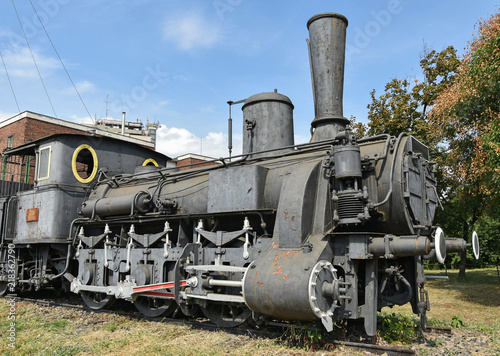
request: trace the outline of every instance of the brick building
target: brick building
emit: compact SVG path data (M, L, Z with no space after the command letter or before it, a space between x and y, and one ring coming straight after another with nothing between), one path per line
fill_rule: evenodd
M159 125L148 123L145 130L141 123L126 122L123 135L120 128L121 121L98 119L94 125L80 124L26 111L0 122L0 181L7 181L16 180L28 184L32 182L34 167L34 158L26 157L22 158L13 156L8 158L2 154L7 149L19 146L32 141L54 134L73 134L96 135L114 138L134 143L154 150L156 142L156 131ZM181 170L219 164L219 162L210 157L193 154L187 154L178 157L172 161ZM22 162L14 162L15 159L22 159Z
M30 156L21 157L16 155L9 156L3 155L4 151L53 134L73 134L96 135L118 139L134 143L154 150L155 144L155 138L147 133L156 133L155 129L148 132L136 130L122 134L109 130L101 125L85 125L59 119L27 111L26 111L0 122L0 181L3 181L2 189L12 189L6 182L17 182L26 186L21 190L28 189L32 186L35 166L35 158Z
M80 124L43 115L26 111L1 122L0 123L0 155L7 148L15 147L28 142L53 134L61 133L78 134L86 134L88 135L97 134L102 136L115 138L138 144L153 149L155 145L155 138L142 131L140 134L132 134L128 132L124 135L108 130L104 127L100 126L88 125Z
M213 159L215 158L194 154L187 154L179 156L175 159L177 161L176 165L181 170L193 168L198 168L206 166L216 165L221 163L220 161Z

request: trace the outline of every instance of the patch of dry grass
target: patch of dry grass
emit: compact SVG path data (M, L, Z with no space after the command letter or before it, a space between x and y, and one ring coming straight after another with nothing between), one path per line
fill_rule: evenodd
M216 332L196 329L181 323L164 323L133 319L127 316L102 313L89 313L78 310L70 310L59 307L46 307L24 302L17 302L15 350L9 347L8 332L10 322L7 318L9 309L8 299L0 299L0 355L125 355L129 356L149 354L168 355L266 355L270 354L287 355L312 355L307 350L288 347L276 340L255 338L220 331ZM464 281L457 278L458 271L448 271L450 281L432 280L427 285L431 301L431 310L428 314L431 321L439 320L441 324L450 324L453 317L458 316L464 320L465 326L481 330L496 335L495 340L499 340L500 326L500 284L496 275L496 270L467 271L467 277ZM317 353L322 355L351 354L348 350L339 348L333 351L322 350ZM410 315L412 309L408 306L383 310ZM429 274L443 274L444 272L429 272Z
M458 270L448 270L447 274L449 278L449 281L441 280L429 280L426 286L430 297L431 309L427 314L431 322L434 320L446 325L450 326L453 318L458 317L462 318L467 326L498 333L500 332L500 282L498 278L496 269L484 269L480 270L471 270L466 272L466 276L463 280L458 278ZM382 311L391 312L398 312L408 315L412 313L411 308L409 304L401 307L385 308ZM433 275L445 275L446 271L427 271L426 274Z
M249 336L229 334L221 331L215 332L196 329L186 325L132 319L126 316L102 313L87 313L83 311L66 309L59 307L46 307L24 302L17 302L17 311L15 349L9 347L6 332L9 326L7 318L0 317L0 355L125 355L129 356L150 354L165 355L219 355L223 354L240 355L266 355L271 354L302 355L309 354L304 350L295 350L279 344L276 340L253 338ZM0 299L0 315L7 315L8 306L4 299ZM325 353L333 355L336 353Z

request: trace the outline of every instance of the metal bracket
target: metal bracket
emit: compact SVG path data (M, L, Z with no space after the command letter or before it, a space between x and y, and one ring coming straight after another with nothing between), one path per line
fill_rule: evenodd
M83 242L86 245L91 248L93 248L103 240L111 231L107 231L109 230L109 226L106 224L105 232L103 234L95 236L90 236L88 237L84 235L84 230L82 226L80 229L80 233L79 231L78 237L82 243Z
M165 228L164 231L154 234L148 234L140 235L135 233L135 228L132 224L130 230L127 234L135 241L142 245L143 247L148 248L158 241L160 239L166 234L167 234L168 230L166 232Z

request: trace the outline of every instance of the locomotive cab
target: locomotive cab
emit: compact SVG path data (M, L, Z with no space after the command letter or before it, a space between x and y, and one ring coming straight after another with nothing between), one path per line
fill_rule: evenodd
M69 254L68 239L73 221L79 217L79 210L91 186L108 174L133 174L138 166L152 164L165 167L170 158L147 148L120 140L107 137L69 134L57 134L24 144L6 151L3 162L2 172L0 206L0 235L2 243L15 247L18 254L18 285L38 288L44 279L52 273L57 274L66 267L66 258ZM30 248L37 259L45 263L27 268L25 264ZM52 266L52 271L41 268L47 264Z
M47 243L65 242L69 235L69 227L74 219L78 217L78 210L87 193L88 187L100 179L108 175L134 173L137 166L150 163L166 166L167 157L159 153L121 141L108 138L92 136L63 134L57 134L17 147L7 153L16 155L35 157L35 164L23 168L27 176L22 178L33 184L33 189L17 193L17 201L19 208L16 221L17 234L13 240L13 244L42 242Z

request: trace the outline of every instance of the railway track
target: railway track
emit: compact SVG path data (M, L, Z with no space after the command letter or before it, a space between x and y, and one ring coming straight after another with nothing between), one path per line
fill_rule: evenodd
M232 328L222 328L206 319L200 318L196 319L188 318L152 317L148 317L141 314L137 311L121 310L129 305L124 302L118 303L111 309L103 309L97 310L91 309L85 305L76 298L70 298L70 302L64 302L55 297L48 297L46 296L41 299L37 299L27 296L17 296L16 301L25 302L51 308L56 307L81 311L91 314L112 314L130 317L134 319L143 320L181 325L188 325L194 328L210 331L224 330L224 332L230 333L236 335L246 335L255 338L282 339L285 340L287 329L294 328L297 330L306 329L303 325L299 324L279 323L280 322L272 323L263 328L254 328L249 326ZM341 348L345 350L350 350L354 352L371 352L369 354L394 356L399 355L416 355L415 350L375 344L364 342L355 342L344 340L337 340L327 342L335 348ZM430 331L444 333L451 333L451 329L447 328L442 328L430 327L425 331Z

